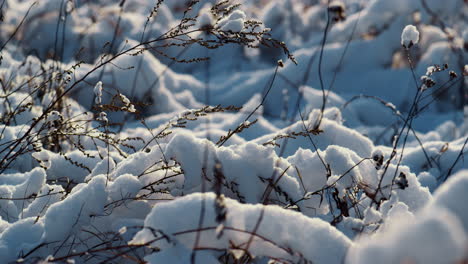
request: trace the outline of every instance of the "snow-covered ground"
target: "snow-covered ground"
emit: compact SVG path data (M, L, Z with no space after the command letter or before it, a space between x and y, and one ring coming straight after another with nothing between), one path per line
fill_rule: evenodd
M468 261L468 91L468 1L458 0L203 0L197 1L175 0L5 0L0 2L0 263L352 263L464 263Z

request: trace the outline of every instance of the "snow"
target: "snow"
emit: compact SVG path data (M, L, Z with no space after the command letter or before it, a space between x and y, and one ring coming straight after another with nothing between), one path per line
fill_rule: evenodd
M109 189L109 198L113 201L117 201L135 197L140 190L142 186L141 182L137 178L130 174L126 174L120 176L114 181Z
M414 45L418 44L419 40L419 32L417 28L413 25L406 25L402 32L401 39L401 43L405 48L409 48Z
M295 262L301 258L316 263L324 263L339 262L344 258L347 248L352 243L349 239L327 223L319 219L310 219L296 212L289 211L276 206L268 206L241 204L237 201L226 198L225 203L227 213L222 237L217 238L215 218L216 214L213 206L215 194L192 194L173 202L162 204L155 207L145 220L145 226L159 229L175 241L173 243L157 242L152 245L162 247L168 250L173 247L190 247L194 244L195 232L184 234L177 234L181 230L193 230L197 228L201 202L204 202L206 206L204 227L209 229L201 234L200 247L223 247L228 248L232 245L244 245L250 238L250 233L235 231L239 230L253 230L261 212L263 215L263 219L256 232L259 236L254 238L251 246L253 255L258 257L265 256L280 258ZM178 260L184 262L189 261L189 254L178 256L171 255L167 252L160 257L158 252L148 256L153 260L170 262ZM147 229L139 232L130 243L136 244L145 243L154 239L153 233ZM300 240L307 240L309 243L301 243Z
M13 225L11 225L4 230L0 236L0 261L7 263L14 260L14 257L21 249L24 253L34 248L36 243L35 242L39 240L44 231L43 223L36 223L34 218L27 218L17 222Z
M434 204L441 207L446 208L452 212L460 221L463 225L464 229L468 232L468 221L467 206L464 200L465 195L468 188L468 170L462 170L452 176L445 184L438 188L434 195Z
M221 30L226 31L236 32L240 32L243 30L244 26L244 22L246 18L246 14L242 11L240 10L236 10L230 14L226 17L218 21L218 26Z
M467 240L467 236L463 229L460 222L449 212L445 210L439 209L436 214L423 213L417 217L399 212L392 225L387 227L374 236L360 240L352 246L347 257L347 263L399 263L407 261L419 263L452 263L458 261L464 257Z
M97 104L101 104L102 92L103 87L102 86L102 82L100 81L98 82L97 82L93 90L94 91L95 99L95 103Z
M272 149L251 143L244 144L233 148L217 148L209 141L197 139L188 134L178 134L169 142L165 154L170 158L179 161L184 172L184 178L183 193L201 191L201 176L202 166L205 167L206 177L213 178L214 161L217 160L223 165L222 170L228 184L235 183L235 186L231 186L231 189L237 197L251 203L261 202L263 197L265 185L262 181L270 178L275 174L279 175L282 171L286 169L288 164L284 162L275 163L278 157ZM293 178L286 172L279 183L279 187L284 188L285 192L290 194L292 199L297 200L301 198L297 191L299 187L297 180ZM205 156L207 162L204 164ZM260 159L254 159L259 157L263 157Z
M114 1L10 0L1 5L0 40L2 44L0 60L0 262L126 263L130 261L153 263L223 263L461 263L468 261L468 209L465 201L468 191L468 110L466 90L468 84L466 4L461 1L362 0L330 1L308 0L232 0L222 3L211 0L193 1L189 11L185 0L157 1L136 0ZM298 64L286 56L290 51Z
M107 113L103 112L100 112L98 117L95 119L104 123L108 123L109 121L107 117Z
M209 7L207 6L205 6L205 7L201 9L199 13L198 24L199 28L210 27L214 26L215 21Z
M87 184L81 187L77 186L74 190L77 190L61 202L53 205L48 209L44 219L44 229L43 240L49 242L63 239L83 225L89 223L92 219L93 216L101 213L105 204L107 196L105 188L106 179L102 176L94 178ZM71 225L63 225L63 223L74 223Z

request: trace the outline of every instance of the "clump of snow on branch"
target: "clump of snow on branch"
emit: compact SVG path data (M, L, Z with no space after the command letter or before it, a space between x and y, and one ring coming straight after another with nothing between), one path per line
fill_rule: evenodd
M243 30L244 26L244 22L246 18L246 14L243 11L239 10L235 10L230 14L226 17L222 19L218 22L218 26L221 30L226 31L236 32L240 32Z
M403 30L401 36L401 43L403 47L407 48L411 48L411 47L419 42L419 36L420 34L417 28L413 25L407 25Z

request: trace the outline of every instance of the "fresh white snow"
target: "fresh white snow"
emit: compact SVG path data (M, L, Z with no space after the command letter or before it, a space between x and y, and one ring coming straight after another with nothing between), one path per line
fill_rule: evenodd
M401 44L406 48L411 48L411 46L418 44L419 40L419 36L420 34L417 28L413 25L406 25L402 32L401 39Z
M287 0L192 1L193 7L185 0L158 1L132 0L123 1L9 0L0 5L0 258L0 263L252 263L256 264L277 263L464 263L468 261L468 105L467 101L468 73L468 6L464 1L362 0L331 1Z

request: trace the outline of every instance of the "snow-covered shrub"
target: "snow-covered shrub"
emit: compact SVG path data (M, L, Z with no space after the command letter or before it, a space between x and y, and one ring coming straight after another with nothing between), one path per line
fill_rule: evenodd
M462 263L468 261L467 171L466 155L468 140L467 88L468 83L466 13L468 6L463 1L359 0L334 1L296 0L185 1L105 0L9 0L0 5L0 212L0 263L415 263Z

